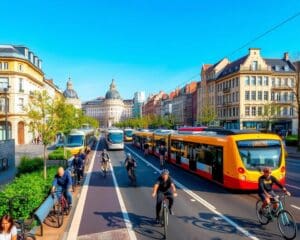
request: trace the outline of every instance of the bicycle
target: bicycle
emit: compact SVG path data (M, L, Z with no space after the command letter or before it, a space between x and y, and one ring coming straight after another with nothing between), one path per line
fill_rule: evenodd
M137 184L135 171L134 167L133 167L129 169L128 172L128 176L130 180L132 185L136 186Z
M278 196L271 198L271 203L268 205L263 209L262 210L262 206L263 202L260 200L257 201L256 206L256 212L258 220L259 221L261 225L266 225L270 222L277 218L277 225L279 229L280 232L284 238L290 240L295 239L295 238L297 234L297 226L295 221L294 218L291 213L284 208L285 204L285 200L286 194ZM273 206L274 204L278 204L277 210L276 208L274 211Z
M166 162L166 156L164 155L160 155L160 168L163 169L165 168Z
M160 214L160 223L164 230L164 239L167 239L167 234L168 218L168 214L169 212L167 202L167 198L165 195L164 198L162 202Z
M63 224L63 219L64 215L69 215L70 211L70 207L64 195L65 193L65 191L56 191L53 193L52 192L52 196L54 199L56 194L56 196L58 199L58 200L54 205L54 215L56 216L57 220L57 227L61 227ZM54 194L55 193L55 195Z
M30 223L25 223L25 221L23 220L16 220L15 223L17 227L18 232L17 235L17 240L36 240L36 239L35 235L29 232L31 226L33 222L33 220L30 221Z
M102 161L102 165L101 168L102 166L103 177L106 178L108 169L108 161Z

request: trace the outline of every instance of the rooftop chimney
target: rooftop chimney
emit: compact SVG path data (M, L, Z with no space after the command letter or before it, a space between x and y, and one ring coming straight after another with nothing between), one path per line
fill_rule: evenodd
M288 52L285 52L284 55L283 59L286 61L290 60L289 59L289 55Z

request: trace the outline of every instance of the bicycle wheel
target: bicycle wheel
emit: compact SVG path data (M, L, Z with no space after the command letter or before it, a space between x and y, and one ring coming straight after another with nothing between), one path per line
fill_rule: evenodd
M270 219L264 214L265 213L261 211L263 203L261 200L258 200L256 204L256 213L258 220L261 225L265 225L269 223Z
M57 225L58 228L62 226L63 222L63 211L62 206L59 202L55 204L54 207L54 211L56 219Z
M287 210L283 210L279 212L277 220L277 224L280 231L282 235L285 239L291 240L295 238L297 233L297 226L293 217Z
M167 233L168 219L168 210L166 206L165 205L163 210L164 222L164 239L167 239Z

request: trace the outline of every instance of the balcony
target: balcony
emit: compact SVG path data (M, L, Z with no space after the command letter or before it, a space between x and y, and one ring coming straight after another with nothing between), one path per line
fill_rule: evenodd
M278 105L292 105L294 102L291 100L273 100L272 103Z
M277 91L286 90L293 90L294 88L290 86L286 85L272 85L271 89L274 90L279 90Z

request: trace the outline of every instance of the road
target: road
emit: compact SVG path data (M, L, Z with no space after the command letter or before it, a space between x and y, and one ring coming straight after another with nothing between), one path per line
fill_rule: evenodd
M103 138L99 144L90 176L89 183L86 187L86 198L77 207L70 231L78 232L79 239L126 239L126 227L132 228L132 239L163 239L163 229L154 223L155 211L155 201L151 196L151 189L156 179L159 175L158 168L159 164L157 159L151 156L144 159L140 151L129 144L125 147L126 152L131 152L138 163L136 173L138 181L138 186L134 187L130 185L123 163L125 157L125 151L110 151L110 155L112 162L113 171L104 179L99 170L99 153L104 147ZM271 240L282 239L277 228L276 221L263 227L257 222L255 211L255 205L257 198L255 194L232 193L211 182L184 171L172 165L167 166L178 187L178 196L175 201L174 209L175 215L170 217L168 229L169 239L189 239L193 240L200 239L218 240L225 239L264 239ZM300 166L300 161L288 160L287 171L288 169L287 183L294 197L287 199L287 207L293 214L300 228L300 178L299 174ZM114 188L117 182L119 188ZM129 222L123 219L128 218ZM125 209L128 214L124 214Z

